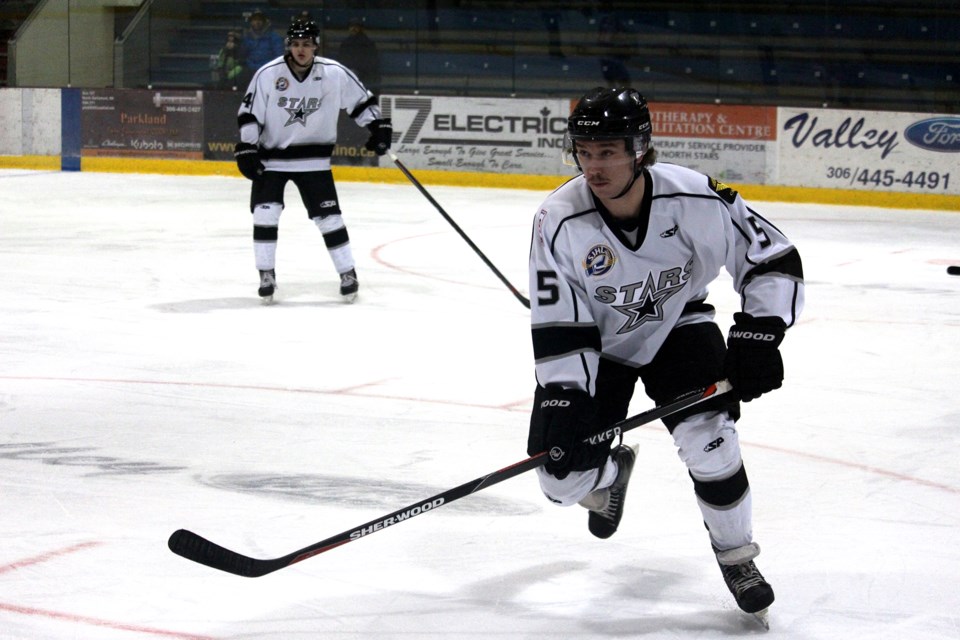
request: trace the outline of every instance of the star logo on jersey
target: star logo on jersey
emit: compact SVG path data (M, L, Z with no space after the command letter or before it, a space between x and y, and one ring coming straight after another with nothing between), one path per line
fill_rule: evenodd
M317 110L316 108L312 109L307 108L302 105L295 108L291 108L289 107L285 109L290 116L284 126L289 126L293 124L299 124L305 127L309 116Z
M682 289L684 285L677 286L665 289L656 290L653 285L652 275L650 275L638 301L632 303L613 306L616 310L627 317L627 321L618 329L617 333L622 334L630 332L650 321L660 321L664 320L663 306L670 298Z
M277 106L287 112L288 117L283 126L288 127L293 124L298 124L302 127L307 126L307 120L312 114L320 109L320 98L302 98L281 96L277 101Z
M598 302L609 305L627 318L617 331L618 334L625 334L635 330L648 322L656 322L663 321L665 317L664 307L668 301L685 287L691 278L693 262L692 258L684 267L677 267L660 271L658 275L648 271L646 279L617 287L608 285L598 286L594 292L594 297Z

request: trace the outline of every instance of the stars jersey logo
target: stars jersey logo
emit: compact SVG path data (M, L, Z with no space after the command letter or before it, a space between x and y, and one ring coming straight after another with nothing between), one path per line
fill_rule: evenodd
M684 288L690 279L692 260L683 268L678 267L661 271L657 277L650 271L644 280L619 287L605 286L596 287L595 300L610 305L615 310L627 318L616 332L622 335L635 330L648 322L664 321L664 307L667 302Z
M308 118L320 108L321 99L315 97L309 98L287 97L283 96L278 101L278 107L284 109L288 114L288 119L283 126L289 126L296 124L306 127Z
M643 284L638 300L627 304L617 305L613 308L628 318L616 333L621 334L627 333L636 329L647 322L652 321L658 322L664 320L664 303L681 290L684 284L666 288L656 288L652 272Z

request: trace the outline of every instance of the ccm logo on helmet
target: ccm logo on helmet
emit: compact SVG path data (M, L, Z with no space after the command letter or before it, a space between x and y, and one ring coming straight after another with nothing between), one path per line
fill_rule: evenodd
M775 341L777 337L776 335L749 331L730 331L730 337L732 338L748 340L768 341Z
M541 403L540 408L542 409L550 407L558 407L565 408L570 406L570 401L566 400L561 400L554 399L550 400L546 400Z
M592 120L578 120L575 125L582 126L599 126L601 121Z

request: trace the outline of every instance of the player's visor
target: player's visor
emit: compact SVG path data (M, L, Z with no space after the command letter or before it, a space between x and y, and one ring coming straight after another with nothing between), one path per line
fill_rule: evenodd
M636 150L632 151L626 151L627 140L621 137L617 138L587 140L578 138L573 140L568 133L564 136L563 147L563 162L568 165L581 167L601 168L633 163L636 159L641 158L647 149L647 145L639 137L635 139Z

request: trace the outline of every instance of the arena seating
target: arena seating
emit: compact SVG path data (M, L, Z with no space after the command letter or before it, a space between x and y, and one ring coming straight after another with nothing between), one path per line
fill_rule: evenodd
M154 86L197 88L214 86L211 58L217 54L228 30L243 28L250 12L259 8L269 15L273 28L282 34L291 17L306 8L321 25L323 54L335 58L350 20L360 18L379 49L383 93L481 96L572 97L592 86L628 82L638 87L652 100L849 107L954 113L960 110L960 87L955 53L960 36L960 4L926 0L814 0L787 3L763 1L704 3L692 0L655 1L553 2L374 0L326 0L322 4L292 0L201 0L187 4L174 23L152 65L148 83ZM36 3L4 2L3 7Z

